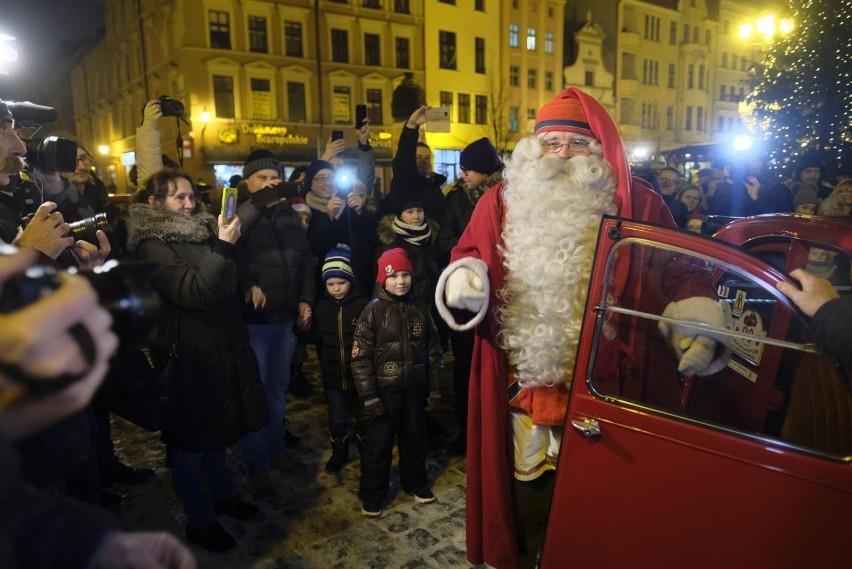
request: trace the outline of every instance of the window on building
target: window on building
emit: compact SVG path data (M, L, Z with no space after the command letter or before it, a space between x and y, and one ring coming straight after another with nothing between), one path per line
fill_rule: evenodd
M711 46L712 40L712 32L709 30L705 30L705 45L709 47Z
M676 88L676 65L671 62L668 66L668 88Z
M554 37L553 32L549 31L545 33L545 42L544 47L545 53L550 54L554 53Z
M231 49L230 31L229 12L210 10L208 14L210 41L210 47L218 49Z
M509 43L510 47L519 47L519 24L509 24Z
M533 89L537 88L537 69L528 69L528 79L527 83L529 88Z
M725 85L720 85L720 94L719 99L722 101L724 101L726 97L726 93L725 92L726 88Z
M728 64L728 53L725 51L723 51L721 57L721 67L723 68L727 68Z
M549 71L545 71L544 77L544 81L545 85L544 86L545 90L552 91L554 90L553 83L553 72Z
M346 63L350 62L349 61L348 31L339 29L331 29L332 59L333 62Z
M643 59L643 84L652 85L659 85L659 62L655 60Z
M286 21L284 23L285 41L285 56L292 57L304 57L302 33L302 25L300 22Z
M621 123L626 124L636 124L634 114L635 100L631 98L622 98L621 101L620 116L621 114Z
M213 75L213 88L216 117L220 118L235 118L235 102L233 86L233 79L231 76Z
M636 62L636 55L634 54L626 52L622 54L622 65L621 67L622 73L621 79L633 80L637 79Z
M467 124L471 122L470 94L466 94L458 93L458 122Z
M594 72L592 71L585 71L584 74L584 85L590 87L594 86Z
M689 24L684 24L683 27L683 34L682 43L686 44L687 43L689 42L691 28Z
M307 119L307 103L304 83L294 82L287 81L288 118L289 122L305 122Z
M484 12L485 10L485 0L475 0L475 5L474 7L476 11L479 11Z
M510 107L508 115L508 128L509 132L518 132L519 128L519 107Z
M264 53L268 52L267 29L267 23L266 18L255 16L248 16L249 42L249 51L253 52Z
M702 132L704 131L704 107L696 107L696 130Z
M456 34L453 32L443 31L439 31L439 44L440 54L439 67L445 69L457 69L456 54Z
M676 21L670 21L670 37L669 41L670 45L677 45L677 32L678 26Z
M485 39L477 37L475 39L475 72L483 74L486 72L486 66L485 61L486 57L485 46Z
M694 89L694 64L688 64L687 87L689 89Z
M381 89L366 89L366 96L367 116L371 125L382 125L384 116L383 111L383 94Z
M381 39L378 34L364 33L364 64L372 66L381 66Z
M685 112L685 131L692 131L692 110L693 110L692 106L687 106Z
M659 41L660 35L660 17L647 14L645 16L645 23L644 38L653 41Z
M410 14L410 0L394 0L394 12L402 14Z
M362 6L367 8L376 9L381 9L381 1L379 0L362 0Z
M509 80L510 86L515 86L515 87L519 86L519 80L520 70L519 66L513 65L509 65Z
M530 120L534 120L536 117L537 113L537 109L533 107L527 109L527 119Z
M531 27L527 29L527 33L526 46L527 50L532 51L536 51L536 29Z
M397 37L395 41L396 68L406 69L410 68L410 42L409 38Z
M658 125L657 108L655 103L643 103L641 111L641 127L647 129L656 129Z
M446 91L440 91L439 96L440 106L445 107L449 110L449 117L452 122L453 119L453 107L454 103L453 98L453 93Z
M270 81L267 79L250 78L251 114L253 119L272 120L273 114Z
M666 112L666 130L674 130L674 107L667 107Z
M693 43L695 44L699 44L700 27L696 26L694 27L693 28Z
M728 97L729 101L733 102L737 102L735 91L735 87L730 85L729 90L729 95Z
M719 116L721 117L718 117L717 126L717 131L720 132L724 132L725 128L725 121L724 117Z
M488 100L486 96L482 95L475 95L475 120L476 124L487 124L488 120L488 106L487 104Z
M704 64L700 64L698 74L698 88L704 91L706 83L706 68Z
M738 58L736 54L731 54L731 69L732 69L736 70L737 68Z
M745 88L741 87L739 89L739 101L743 101L744 99L744 89Z
M744 55L740 60L740 70L742 71L747 71L748 61L747 59Z
M439 0L439 2L444 3L455 5L457 1L453 0Z

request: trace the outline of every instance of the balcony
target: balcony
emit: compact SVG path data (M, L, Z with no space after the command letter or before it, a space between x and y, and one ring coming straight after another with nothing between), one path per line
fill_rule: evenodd
M622 30L618 37L619 47L625 51L636 52L639 50L640 38L639 33Z

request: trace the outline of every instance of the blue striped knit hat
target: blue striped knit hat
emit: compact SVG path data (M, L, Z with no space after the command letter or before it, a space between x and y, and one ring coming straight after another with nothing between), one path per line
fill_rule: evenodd
M322 267L322 280L324 282L330 278L341 278L350 282L354 282L354 273L352 267L352 258L351 251L348 245L339 243L326 254Z

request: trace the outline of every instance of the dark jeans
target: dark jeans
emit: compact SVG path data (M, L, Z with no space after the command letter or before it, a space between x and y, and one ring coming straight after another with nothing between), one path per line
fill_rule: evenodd
M350 418L353 414L354 405L357 399L357 393L354 389L349 391L340 389L336 389L325 387L325 395L328 407L328 431L332 439L337 440L341 440L349 434L349 428Z
M360 440L361 472L359 496L362 501L373 504L381 503L387 495L394 442L398 435L400 484L405 492L414 493L429 488L425 462L427 449L426 428L426 387L422 389L410 389L402 391L386 391L378 394L386 409L383 416L366 418L360 428Z
M217 520L212 500L226 500L236 495L236 488L233 475L226 462L226 449L212 452L189 452L173 450L172 476L175 492L182 504L190 525L194 527L205 527Z
M522 569L535 567L537 557L542 546L555 483L555 471L545 471L540 477L530 481L524 481L514 480L515 498L515 512L516 528Z

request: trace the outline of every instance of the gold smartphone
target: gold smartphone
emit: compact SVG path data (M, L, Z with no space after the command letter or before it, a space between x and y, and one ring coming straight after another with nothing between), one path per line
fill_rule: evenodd
M222 205L221 209L224 221L226 225L231 223L236 215L237 205L237 198L238 192L237 188L228 187L223 189L222 198Z

